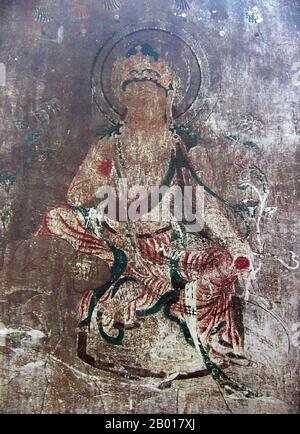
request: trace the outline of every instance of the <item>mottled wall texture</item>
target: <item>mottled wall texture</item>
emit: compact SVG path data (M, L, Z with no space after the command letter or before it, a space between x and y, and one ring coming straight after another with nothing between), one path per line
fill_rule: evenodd
M0 292L0 413L298 413L299 404L299 253L300 15L300 0L0 0ZM173 218L168 228L141 226L135 223L99 227L95 213L95 191L106 178L112 186L122 174L132 184L160 184L165 181L205 186L205 228L197 235L186 234Z

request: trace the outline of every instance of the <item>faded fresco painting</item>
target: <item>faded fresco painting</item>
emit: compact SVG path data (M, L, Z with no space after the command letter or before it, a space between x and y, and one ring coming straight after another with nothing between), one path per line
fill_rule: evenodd
M1 95L1 156L0 179L1 202L0 413L170 413L174 414L221 413L298 413L299 404L299 124L299 67L300 8L297 1L271 1L181 0L171 1L142 0L1 1L0 91Z

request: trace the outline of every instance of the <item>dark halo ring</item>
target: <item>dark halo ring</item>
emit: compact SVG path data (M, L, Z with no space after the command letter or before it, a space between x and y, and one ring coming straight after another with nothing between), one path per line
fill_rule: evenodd
M122 32L113 34L101 47L96 55L92 66L91 77L91 83L93 99L97 107L112 124L117 124L124 114L125 109L121 104L112 84L111 79L112 68L115 62L121 58L125 58L126 54L132 47L145 43L150 44L168 64L179 78L183 86L175 97L173 108L173 115L175 122L184 125L188 125L197 117L204 118L214 103L216 92L216 85L219 86L220 81L217 72L218 68L214 64L214 72L213 83L211 80L208 59L200 43L184 29L168 24L156 21L148 23L131 24L125 27ZM207 45L208 41L203 38Z

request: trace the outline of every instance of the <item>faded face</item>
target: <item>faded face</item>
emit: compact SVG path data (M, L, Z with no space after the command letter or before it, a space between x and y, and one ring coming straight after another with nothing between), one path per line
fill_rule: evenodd
M121 95L121 101L126 107L129 112L134 113L138 117L148 118L162 117L166 114L167 106L167 96L165 90L161 87L150 81L136 82L129 83Z

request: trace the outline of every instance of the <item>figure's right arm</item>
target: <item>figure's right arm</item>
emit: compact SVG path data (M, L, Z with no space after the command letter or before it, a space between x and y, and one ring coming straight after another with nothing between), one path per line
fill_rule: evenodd
M109 138L105 138L95 140L92 145L87 155L70 185L67 195L67 200L70 205L73 206L87 207L92 206L96 203L96 193L101 186L108 184L108 178L110 175L112 168L112 158L109 159L112 155L111 143Z

